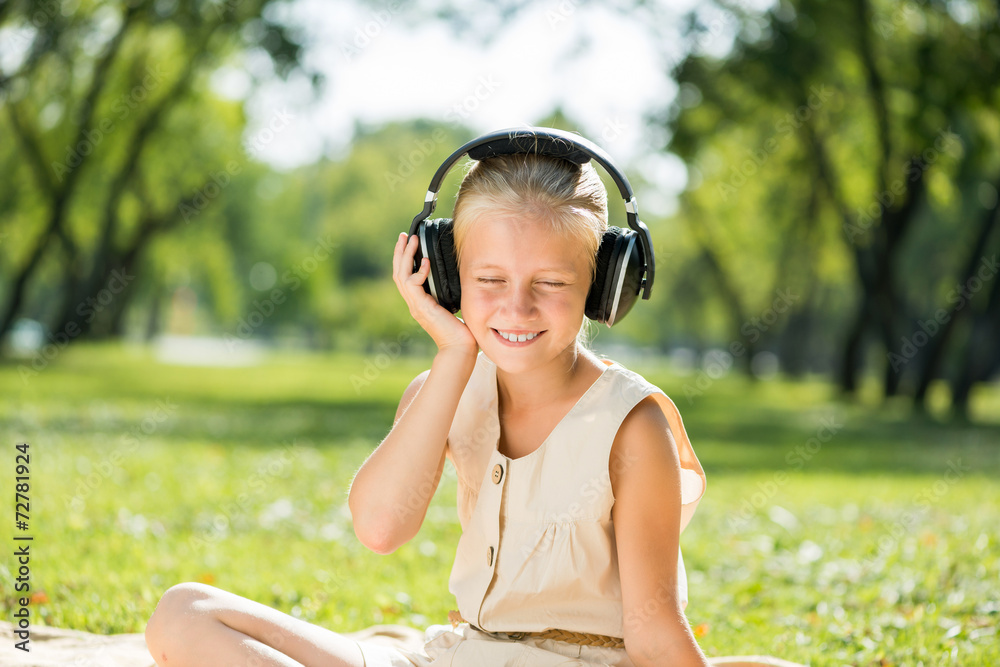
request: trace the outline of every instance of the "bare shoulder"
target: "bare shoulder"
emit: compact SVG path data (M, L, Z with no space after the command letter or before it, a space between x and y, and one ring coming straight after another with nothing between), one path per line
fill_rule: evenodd
M609 465L613 493L617 499L620 486L636 473L642 470L648 472L680 469L679 460L675 441L668 421L656 400L650 394L633 407L621 424L613 443Z

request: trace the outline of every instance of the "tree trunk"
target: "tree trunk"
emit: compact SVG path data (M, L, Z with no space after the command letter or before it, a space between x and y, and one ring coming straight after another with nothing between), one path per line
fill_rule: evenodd
M31 253L27 262L17 274L12 283L7 303L0 317L0 341L10 332L14 321L23 303L24 297L28 282L39 264L50 241L55 234L58 227L62 222L63 214L67 201L66 196L60 196L56 200L50 213L49 221L46 227Z
M840 387L843 392L849 394L855 393L858 388L858 372L862 365L862 357L864 337L867 328L870 297L868 292L864 291L861 296L861 301L845 340L840 367Z
M81 172L88 161L85 156L81 158L81 163L67 173L61 188L57 188L48 175L47 161L43 153L40 143L21 121L14 104L8 101L8 112L12 126L26 151L39 179L42 190L53 199L49 220L33 251L13 282L6 307L0 315L0 341L8 334L23 303L28 282L38 266L46 248L54 235L60 234L68 206ZM121 24L95 68L87 94L78 110L80 121L73 146L85 139L93 129L96 104L108 81L108 71L115 60L127 33L142 9L139 5L132 5L125 10Z
M920 410L926 410L926 398L930 383L938 376L941 363L948 344L955 330L956 322L965 316L971 310L964 308L959 311L950 313L949 319L945 323L940 324L941 328L931 342L924 357L920 376L914 396L914 407ZM1000 219L1000 201L994 201L993 206L986 209L980 221L979 230L964 264L964 269L959 277L958 284L967 285L979 266L991 234ZM995 182L995 188L1000 189L1000 177Z
M1000 365L1000 345L996 344L1000 336L1000 277L994 273L991 278L993 283L985 311L975 318L969 334L967 343L960 358L958 373L952 384L952 413L956 418L967 420L971 390L975 383L988 378Z
M897 344L898 339L895 325L897 318L896 312L898 296L892 284L892 265L888 263L889 258L887 257L887 264L884 268L875 297L875 305L876 317L883 346L886 351L886 362L884 370L883 387L883 396L892 397L898 394L901 374L904 367L889 362L888 356Z
M149 343L161 332L162 328L161 306L163 290L158 284L153 289L153 296L151 300L150 309L145 328L144 335L144 340Z
M733 341L738 341L744 346L744 354L737 356L736 362L751 379L755 378L751 371L751 362L756 351L756 341L752 341L743 337L741 329L749 320L740 300L739 295L728 279L727 275L716 257L706 244L702 244L703 256L715 277L724 301L728 305L731 318L734 324L734 336ZM731 353L727 348L726 352Z

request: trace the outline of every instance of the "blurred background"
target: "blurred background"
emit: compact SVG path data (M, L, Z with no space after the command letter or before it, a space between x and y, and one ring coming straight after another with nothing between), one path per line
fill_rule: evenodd
M182 363L248 364L271 348L287 347L372 354L385 344L405 354L428 354L432 342L411 322L390 278L392 244L418 211L434 168L462 142L492 129L533 123L577 131L605 147L630 177L656 246L657 276L654 294L615 329L595 331L594 347L607 353L665 355L679 372L690 373L689 392L725 374L822 376L850 395L861 387L964 417L976 388L996 380L1000 366L1000 306L998 202L1000 183L1000 30L997 3L970 0L717 2L387 2L295 0L7 1L0 4L0 328L4 354L30 377L78 342L113 339L151 343L162 357ZM461 170L455 169L442 194L438 215L448 215ZM612 224L624 224L623 206L612 196Z

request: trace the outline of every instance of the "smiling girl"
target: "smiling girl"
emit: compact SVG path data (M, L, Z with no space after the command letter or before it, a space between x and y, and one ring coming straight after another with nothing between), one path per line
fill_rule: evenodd
M393 278L412 315L438 346L430 368L414 378L402 395L392 429L357 472L350 488L349 505L357 538L376 553L390 554L417 535L448 459L455 466L461 535L448 585L460 608L451 614L451 625L430 625L420 649L350 639L208 586L187 584L168 590L147 631L154 657L164 650L161 665L232 664L256 656L260 665L473 667L599 665L628 666L793 665L775 658L705 658L686 620L687 584L678 541L705 490L705 477L676 407L660 389L618 363L598 357L581 343L596 276L608 270L601 242L608 230L606 192L589 159L572 161L533 150L509 151L475 160L460 188L449 233L453 236L461 320L432 294L431 258L418 258L418 234L400 233L393 252ZM214 645L231 661L198 661L196 648Z
M594 355L581 342L599 262L607 259L599 250L608 226L606 192L592 165L529 152L500 153L474 162L460 188L451 225L460 284L460 320L425 289L433 260L423 256L414 272L418 235L399 234L393 257L394 279L413 316L439 348L430 369L417 376L403 394L392 431L359 471L351 488L351 506L359 539L378 553L390 553L417 534L430 498L419 491L423 479L436 488L448 458L458 473L458 507L462 533L449 583L459 605L450 631L431 626L423 653L400 651L398 664L373 645L361 647L371 664L462 665L791 665L773 658L705 658L684 617L688 589L678 541L704 491L705 477L675 406L659 389L617 363ZM398 511L416 504L420 511Z

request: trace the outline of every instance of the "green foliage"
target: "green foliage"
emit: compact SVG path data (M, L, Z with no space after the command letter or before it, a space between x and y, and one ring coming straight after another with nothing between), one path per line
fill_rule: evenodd
M402 333L415 337L421 335L391 280L392 249L398 234L409 229L410 221L422 208L423 196L434 169L459 145L471 137L466 130L422 121L412 121L359 132L347 156L339 161L326 160L282 174L266 175L272 197L251 203L246 217L238 219L241 238L238 255L241 260L233 278L244 284L253 263L264 260L275 265L279 277L291 270L292 278L301 277L301 286L294 289L295 305L282 307L260 330L261 339L271 334L272 327L284 322L309 327L321 327L330 342L351 349L397 340ZM459 177L455 175L441 193L439 215L448 215L450 194L456 190ZM319 261L312 272L310 259L321 244L331 246L329 257ZM248 289L245 300L259 295Z
M792 287L803 295L791 313L761 335L761 345L775 349L787 363L795 356L826 358L820 367L837 367L845 390L854 390L854 374L863 367L885 375L886 395L912 391L921 405L929 382L940 375L987 379L997 371L996 361L975 341L995 336L997 289L981 290L976 308L990 313L970 327L949 328L900 366L888 355L898 354L923 319L954 308L949 298L970 261L991 256L997 247L997 234L990 234L1000 176L997 148L998 98L990 64L1000 60L996 5L984 2L967 3L960 12L952 3L824 2L801 0L758 11L728 3L703 6L691 14L691 41L716 47L723 31L737 35L731 50L720 58L696 48L673 70L680 87L679 99L659 117L672 132L670 148L688 163L691 178L679 212L701 251L679 258L691 272L704 269L706 258L720 296L704 306L724 305L731 337L767 305L777 289ZM871 331L879 338L870 356L862 352ZM952 363L939 364L944 349Z
M264 49L276 76L309 76L299 64L301 35L282 23L284 2L69 3L50 1L36 8L24 1L3 4L0 27L11 30L24 53L13 72L0 72L0 134L0 166L7 177L0 192L0 339L18 316L39 319L54 333L83 323L80 338L165 333L222 335L266 344L280 340L363 352L403 340L406 348L425 349L429 341L410 319L390 280L391 246L418 210L436 165L473 134L460 125L422 119L356 128L348 152L284 173L259 163L241 100L224 99L211 85L219 71L246 69L249 50ZM855 373L879 374L919 324L946 307L981 235L984 259L998 247L988 216L1000 182L1000 102L990 66L1000 59L995 5L984 3L795 0L761 10L726 2L702 4L686 17L688 50L669 72L681 86L676 102L650 114L650 135L669 137L667 149L683 160L690 176L676 213L668 219L642 212L654 238L658 268L653 297L612 330L598 330L599 342L652 348L737 349L736 366L748 370L756 352L772 351L792 375L838 368L845 391L856 389ZM884 383L887 395L911 391L921 406L931 381L947 377L960 404L968 387L996 375L1000 359L987 345L1000 331L1000 289L995 281L954 319L961 319ZM78 308L106 285L114 269L137 276L126 292L95 318L81 323ZM650 31L663 30L660 4L635 3L633 20ZM454 8L434 13L421 3L409 16L432 15L456 27L466 21ZM557 107L537 123L574 130L574 121ZM436 215L447 216L461 168L446 183ZM623 165L639 192L657 189L637 165ZM502 24L520 9L483 7L481 19ZM176 315L177 302L195 302L195 324ZM611 224L624 224L622 206L611 205ZM789 308L775 301L792 294Z
M12 71L0 71L0 132L11 139L0 153L4 173L23 186L18 196L6 195L10 210L0 220L5 260L0 266L0 285L4 292L0 314L0 337L7 333L17 315L43 320L53 331L77 331L80 336L122 335L121 321L135 291L156 302L164 275L148 270L156 262L144 261L154 240L172 232L199 250L172 259L206 287L219 314L236 311L231 285L222 285L219 268L232 261L220 237L234 175L249 169L250 159L241 146L244 124L242 103L220 98L211 87L211 75L221 66L239 62L249 48L268 54L277 73L285 77L296 68L300 48L284 26L273 22L270 0L234 3L44 3L10 2L0 15ZM137 276L136 282L95 317L80 317L80 306L103 290L114 270ZM212 238L183 236L176 229L194 223Z

